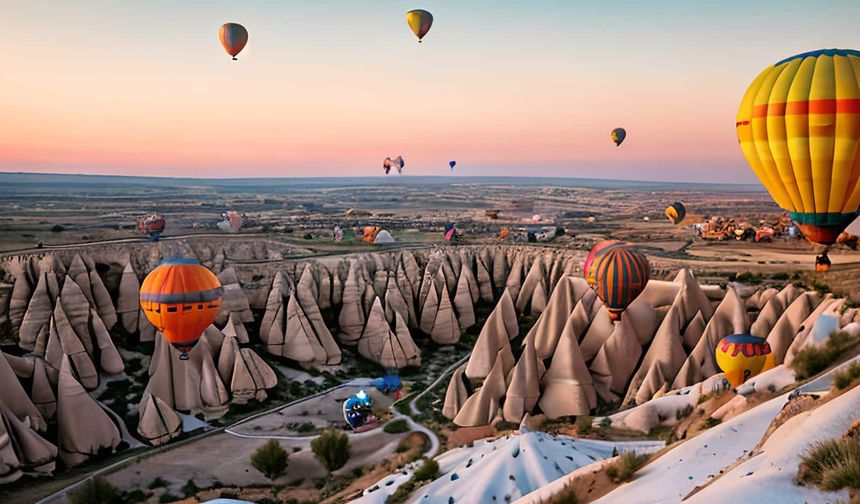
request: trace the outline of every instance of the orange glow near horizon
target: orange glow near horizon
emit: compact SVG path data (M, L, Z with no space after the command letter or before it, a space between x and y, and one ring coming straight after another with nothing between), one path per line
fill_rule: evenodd
M363 8L356 2L290 2L242 5L231 2L148 2L144 4L89 1L64 3L30 2L6 9L7 45L0 82L0 170L209 177L379 175L384 156L403 154L410 174L447 174L448 159L458 159L458 173L469 175L533 175L670 180L749 182L754 180L737 146L733 121L743 90L766 65L803 50L849 45L852 32L847 26L860 6L835 1L832 7L799 4L777 15L771 33L752 32L758 10L738 1L703 8L666 2L604 6L548 1L543 9L529 9L516 2L497 2L491 10L449 1L425 1L437 21L420 47L407 28L401 3L383 2L374 8ZM217 43L217 27L224 21L242 22L250 31L250 42L233 63ZM617 149L608 136L617 125L627 128L628 140Z

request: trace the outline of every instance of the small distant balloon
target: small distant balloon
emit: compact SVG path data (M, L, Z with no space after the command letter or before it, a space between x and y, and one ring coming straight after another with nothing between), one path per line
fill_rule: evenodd
M451 160L450 162L449 160L449 166L451 171L453 171L455 166L456 166L456 162L455 160Z
M383 163L383 168L386 175L388 175L392 167L397 169L398 174L401 174L405 163L402 156L398 155L397 157L393 159L389 157L386 157Z
M685 205L681 202L676 201L665 209L664 214L672 223L677 225L683 221L686 215L686 209Z
M333 233L333 237L335 242L341 242L343 239L343 231L341 227L336 225L334 228Z
M418 39L420 43L425 35L429 32L433 22L433 17L431 13L425 10L419 9L408 11L406 16L407 22L409 26Z
M147 234L150 240L154 242L159 240L161 234L164 230L166 226L165 218L157 214L152 214L144 218L143 218L138 221L138 227L141 232Z
M226 52L231 56L233 60L237 60L236 56L241 52L247 43L248 39L248 33L244 26L237 23L226 23L219 28L219 39Z
M611 133L611 137L612 141L617 145L615 146L620 146L624 141L626 137L626 130L623 128L614 128Z
M360 390L351 397L344 401L343 406L343 416L345 421L352 429L356 429L364 425L373 419L372 406L372 402L366 391Z

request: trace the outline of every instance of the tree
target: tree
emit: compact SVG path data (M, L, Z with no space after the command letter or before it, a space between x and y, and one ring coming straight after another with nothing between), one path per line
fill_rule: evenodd
M275 439L268 441L257 449L251 456L250 461L253 467L269 479L273 481L283 475L288 465L288 454Z
M125 501L121 493L116 487L100 476L96 476L82 484L79 488L70 493L67 497L72 504L118 504Z
M327 430L311 442L311 448L318 461L330 472L345 466L350 457L349 437L344 433L333 430Z

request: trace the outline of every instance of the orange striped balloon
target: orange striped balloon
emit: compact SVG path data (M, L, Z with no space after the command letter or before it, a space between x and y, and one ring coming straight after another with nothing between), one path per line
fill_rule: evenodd
M650 277L650 268L647 258L642 252L624 245L615 245L607 248L596 255L593 267L595 274L595 283L597 294L607 308L611 319L615 321L620 320L623 312L639 295L644 289Z
M180 359L186 360L189 352L197 342L205 329L213 322L221 307L222 287L218 278L208 269L194 259L168 259L156 268L144 279L140 289L140 304L149 321L164 335L165 339L181 352Z

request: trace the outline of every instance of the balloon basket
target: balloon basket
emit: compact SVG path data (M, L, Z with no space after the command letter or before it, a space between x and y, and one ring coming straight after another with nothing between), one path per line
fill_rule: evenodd
M181 352L179 356L179 360L186 361L189 359L189 354L186 352Z

